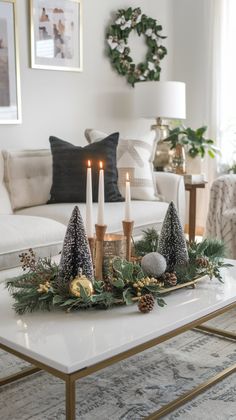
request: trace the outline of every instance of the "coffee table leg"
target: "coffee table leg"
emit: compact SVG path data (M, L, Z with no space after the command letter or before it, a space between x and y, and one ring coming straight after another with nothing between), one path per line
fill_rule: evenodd
M75 408L75 380L72 380L71 376L69 374L66 380L66 420L74 420L76 419Z

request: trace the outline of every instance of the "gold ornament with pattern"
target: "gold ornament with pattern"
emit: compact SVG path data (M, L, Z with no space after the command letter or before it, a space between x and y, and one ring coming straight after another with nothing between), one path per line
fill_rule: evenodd
M79 275L74 278L70 283L69 290L70 288L70 294L77 297L80 297L80 285L83 287L88 296L91 296L94 292L93 286L91 281L84 275L79 274Z

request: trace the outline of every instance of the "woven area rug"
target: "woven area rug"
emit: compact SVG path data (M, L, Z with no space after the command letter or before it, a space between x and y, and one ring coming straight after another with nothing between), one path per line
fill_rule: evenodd
M219 338L198 332L190 331L129 359L119 363L77 382L77 406L76 413L79 420L140 420L149 414L220 371L236 362L236 342ZM64 393L64 386L63 382L46 373L39 373L2 388L0 396L0 419L5 420L65 420ZM171 420L177 419L182 420L236 420L236 375L233 374L181 408L163 418ZM8 375L27 364L8 354L1 352L0 372L1 376ZM208 324L236 332L236 309L216 318Z

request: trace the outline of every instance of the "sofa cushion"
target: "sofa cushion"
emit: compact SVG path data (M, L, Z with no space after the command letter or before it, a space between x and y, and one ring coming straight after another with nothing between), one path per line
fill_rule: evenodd
M147 228L153 226L160 230L168 205L166 202L140 201L131 201L132 210L131 208L131 213L134 220L134 234L135 236L139 235L142 230ZM17 214L28 214L34 216L38 216L50 218L66 225L68 222L75 204L65 203L45 205L19 210L18 209ZM124 214L124 203L106 203L104 211L104 219L107 226L107 232L122 232L122 222ZM79 207L83 220L85 220L86 212L86 204L80 202ZM94 221L97 213L97 205L95 202L93 205L94 217Z
M119 134L115 133L96 143L97 144L88 145L84 147L76 146L67 142L51 136L50 141L53 159L53 182L50 194L52 195L48 203L77 202L86 202L86 172L88 159L92 161L92 169L93 201L98 202L98 195L99 161L103 161L104 166L105 202L112 202L123 201L117 185L118 175L116 165L116 152Z
M0 220L0 270L4 270L15 267L20 266L19 254L31 248L35 251L38 257L47 257L56 255L61 251L66 229L66 226L55 221L41 217L37 217L17 215L1 215Z
M0 214L10 214L12 213L12 209L10 199L7 191L6 186L4 182L4 161L3 156L1 150L0 152Z
M158 198L156 187L153 181L153 173L151 159L152 161L152 153L155 136L155 131L151 131L139 138L137 137L129 139L120 138L117 149L118 186L122 195L125 196L125 187L126 173L128 172L130 177L131 193L131 198L139 200L157 200ZM108 135L107 134L98 130L86 129L85 132L85 136L90 144L99 141Z
M45 150L26 150L16 151L14 150L10 151L6 150L2 152L3 154L5 166L5 182L8 189L13 210L25 207L45 204L49 198L49 196L52 180L52 159L50 150Z

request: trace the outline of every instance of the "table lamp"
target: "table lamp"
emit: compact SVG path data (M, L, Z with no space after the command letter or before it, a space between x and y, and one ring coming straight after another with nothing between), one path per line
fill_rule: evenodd
M168 120L179 119L186 119L186 113L185 88L185 83L173 81L146 81L135 84L135 113L137 117L150 118L155 118L157 123L150 128L155 130L157 134L154 144L153 151L152 160L155 170L166 171L170 170L170 163L171 153L169 144L163 140L168 136L169 130L169 125Z

